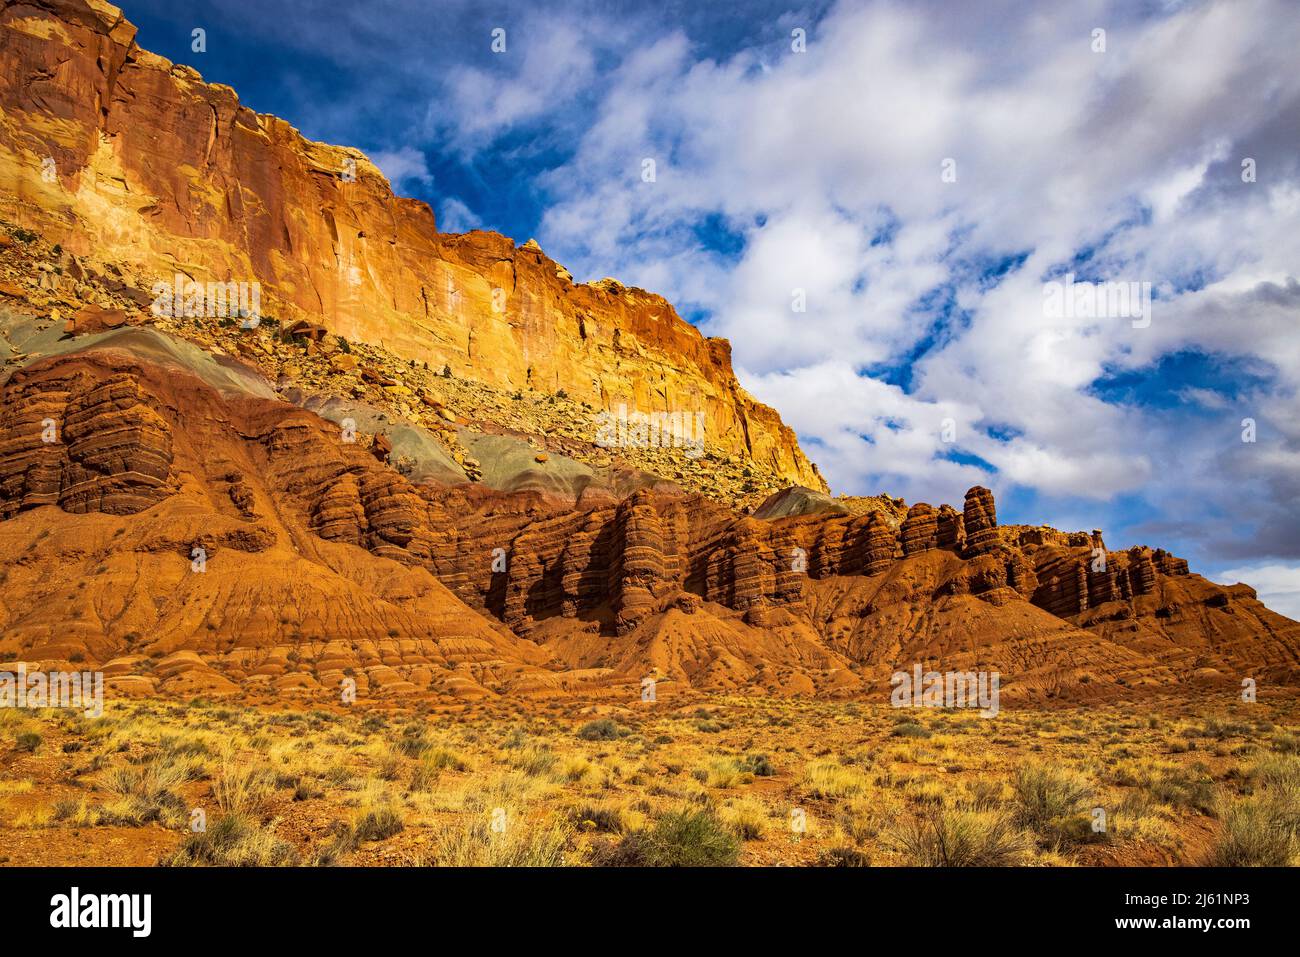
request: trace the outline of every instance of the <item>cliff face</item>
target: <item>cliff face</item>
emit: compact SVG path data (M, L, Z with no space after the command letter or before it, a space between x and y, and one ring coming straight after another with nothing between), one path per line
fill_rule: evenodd
M199 282L259 282L263 314L288 322L305 318L349 339L380 344L398 356L494 385L566 393L597 408L705 415L705 441L787 482L824 490L826 485L775 411L753 399L737 384L727 341L706 338L660 297L607 280L580 286L533 244L518 246L498 233L438 234L432 211L421 202L394 196L382 174L357 150L310 142L283 120L244 108L232 88L203 82L198 72L140 49L120 10L98 0L0 0L0 215L91 261L114 264L141 294L179 274Z

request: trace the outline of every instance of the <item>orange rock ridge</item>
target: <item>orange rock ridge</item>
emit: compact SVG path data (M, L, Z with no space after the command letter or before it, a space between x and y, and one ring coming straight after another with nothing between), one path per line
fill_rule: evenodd
M134 330L20 368L0 391L0 499L0 660L103 663L116 688L211 693L261 687L310 692L336 686L342 674L358 674L366 694L427 693L463 698L497 694L606 693L653 673L701 690L755 688L774 693L845 694L875 689L900 664L943 662L945 667L999 670L1009 695L1028 698L1113 696L1135 686L1205 680L1295 683L1300 626L1267 610L1247 586L1220 587L1189 573L1181 559L1144 548L1108 553L1097 535L998 526L992 493L972 488L963 513L939 509L976 533L940 541L931 507L918 503L897 526L880 510L861 515L818 509L814 495L801 498L807 510L762 520L706 499L644 488L620 499L604 494L576 503L542 491L409 481L362 443L342 442L337 426L274 396L264 384L230 388L213 358L190 370L159 363L158 332ZM44 421L56 422L60 441L41 441Z

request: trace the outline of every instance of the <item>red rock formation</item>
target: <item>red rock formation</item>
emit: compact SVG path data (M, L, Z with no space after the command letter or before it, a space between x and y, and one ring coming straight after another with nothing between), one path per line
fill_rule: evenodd
M1162 574L1174 576L1189 574L1188 564L1185 559L1178 558L1161 549L1156 549L1151 559L1158 571Z
M983 554L996 548L998 543L997 520L992 493L986 488L976 486L966 493L962 521L965 537L964 555L971 557Z
M1085 561L1073 553L1056 551L1050 552L1035 552L1037 561L1036 570L1039 584L1033 595L1034 603L1061 617L1070 617L1086 610L1088 606L1088 585Z
M878 512L872 512L868 519L865 540L866 554L862 572L867 575L876 575L884 573L895 560L896 542L894 531Z
M940 507L937 520L937 547L959 551L965 548L965 533L962 513L957 512L949 505L944 504Z
M901 529L901 545L905 555L911 555L930 550L938 547L938 518L932 506L924 503L917 503L909 509Z
M1139 546L1135 546L1129 550L1129 589L1131 595L1148 594L1155 589L1157 578L1157 571L1150 550Z
M666 579L663 530L654 507L645 493L638 493L618 505L614 519L615 549L619 559L615 567L615 588L614 601L617 629L620 634L630 631L657 609L656 596Z
M51 379L32 379L20 371L11 380L0 419L0 516L51 503L71 512L98 511L129 515L161 500L169 493L166 487L172 460L171 435L167 424L142 401L133 376L124 373L99 381L83 374Z

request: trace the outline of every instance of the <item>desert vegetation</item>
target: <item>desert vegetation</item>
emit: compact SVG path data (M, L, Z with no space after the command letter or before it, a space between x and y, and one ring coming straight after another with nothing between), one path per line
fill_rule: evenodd
M255 708L204 700L114 702L99 721L71 712L0 711L0 828L3 863L214 865L610 866L865 865L963 866L1167 864L1294 865L1300 846L1300 726L1293 703L1212 705L1169 699L1140 715L1125 707L1004 712L991 721L952 711L907 712L857 704L727 697L639 711L592 707L578 716L565 707L519 714L504 706L477 706L458 712L412 709Z

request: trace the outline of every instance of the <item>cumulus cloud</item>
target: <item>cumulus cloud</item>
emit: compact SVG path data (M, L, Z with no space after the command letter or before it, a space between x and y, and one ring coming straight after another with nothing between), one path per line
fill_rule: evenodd
M515 128L541 123L541 132L554 137L584 115L573 108L595 94L598 61L603 51L626 42L626 28L613 19L574 9L565 14L541 10L501 19L482 35L484 55L453 66L436 79L444 93L430 102L425 121L425 133L437 137L442 149L468 157Z
M380 150L369 153L371 161L385 174L394 190L401 192L402 187L412 182L427 185L432 184L433 178L429 170L427 160L423 152L411 146L403 146L395 150Z
M1246 4L1190 3L1142 16L1126 5L1095 3L1049 14L1006 3L986 22L935 4L840 3L810 29L808 53L766 46L719 60L700 58L678 31L635 49L603 79L604 93L572 159L544 179L556 200L543 221L541 240L580 275L617 274L708 313L707 332L730 337L743 383L791 420L836 487L958 502L967 483L1034 489L1038 504L1089 498L1103 507L1141 494L1151 514L1129 528L1167 528L1202 554L1296 554L1300 519L1293 514L1300 337L1294 336L1297 186L1295 154L1300 78L1288 65L1300 31L1284 4L1258 0ZM1047 315L1042 283L1069 270L1081 281L1147 281L1155 293L1149 324L1121 316ZM1161 396L1171 357L1189 353L1260 360L1268 369L1248 390L1183 381ZM726 261L690 228L717 216L735 233L740 251ZM1232 517L1231 500L1245 489L1274 524ZM1255 447L1240 442L1238 421L1253 412L1263 424ZM1134 396L1109 394L1103 386L1123 373L1137 377ZM1249 155L1270 172L1243 183L1239 161ZM638 176L644 158L655 158L658 176L649 184ZM1108 25L1105 53L1091 47L1096 24ZM1199 389L1195 415L1176 395Z

